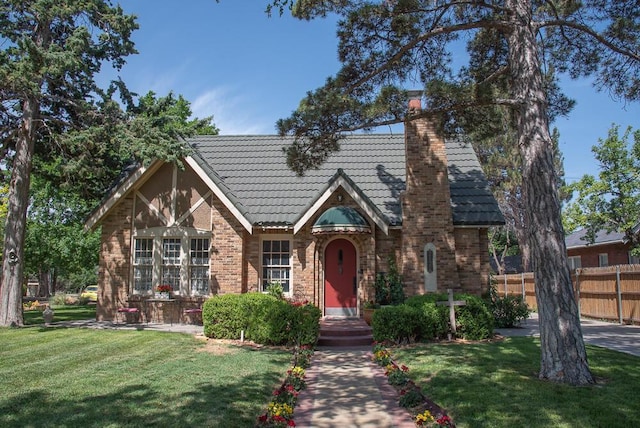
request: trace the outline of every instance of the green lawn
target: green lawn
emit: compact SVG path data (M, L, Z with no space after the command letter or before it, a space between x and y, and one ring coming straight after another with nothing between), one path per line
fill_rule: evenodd
M51 307L54 312L54 322L63 321L70 321L92 319L96 318L96 305L71 305L69 306L53 306ZM29 325L44 324L43 312L39 310L35 310L33 311L24 311L24 324Z
M460 428L469 427L531 427L625 427L638 426L640 419L640 358L592 346L587 347L590 368L599 381L595 387L574 387L555 384L537 379L540 356L538 339L513 337L500 342L476 344L425 344L391 350L394 359L410 368L410 375L430 398L446 409Z
M290 364L291 353L269 349L254 350L223 345L213 346L188 335L161 332L50 328L35 326L16 329L0 328L0 427L131 427L144 426L253 427L258 415L264 411L274 389L280 385Z

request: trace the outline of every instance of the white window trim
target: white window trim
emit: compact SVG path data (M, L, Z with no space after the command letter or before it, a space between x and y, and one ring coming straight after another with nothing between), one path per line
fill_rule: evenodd
M293 263L294 249L293 244L294 242L293 235L287 234L266 234L260 236L259 245L259 260L258 283L257 287L260 292L267 293L262 289L263 280L262 276L263 270L263 241L289 241L290 256L289 259L289 284L290 282L289 291L284 293L284 297L292 297L294 289L294 274Z
M186 228L178 226L170 227L156 227L134 230L131 240L131 256L130 263L131 267L130 276L132 280L131 289L132 294L138 295L149 296L154 294L155 287L161 282L162 276L162 265L163 249L162 240L165 238L178 238L181 240L180 271L180 289L172 292L178 296L200 296L200 294L194 294L190 287L189 268L189 262L190 242L191 238L208 238L210 247L212 242L212 235L211 231L192 228ZM134 279L134 257L135 239L147 239L152 237L153 241L152 288L149 292L141 292L136 290L133 283ZM211 275L211 250L209 254L210 259L209 264L209 275Z
M577 256L568 256L568 259L570 270L574 270L582 267L581 264L581 256L579 255ZM576 261L577 259L579 266L576 266L575 260Z
M609 266L608 255L608 253L599 253L598 256L598 263L599 267L605 267ZM602 263L603 259L605 260L606 264L604 264Z

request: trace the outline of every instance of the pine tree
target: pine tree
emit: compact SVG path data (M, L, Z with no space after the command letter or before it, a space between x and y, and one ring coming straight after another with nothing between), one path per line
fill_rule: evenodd
M320 88L308 93L291 117L278 121L279 133L295 136L295 141L287 150L289 167L300 174L324 161L329 154L339 149L341 136L346 132L413 120L407 113L405 85L418 83L424 86L428 107L420 115L439 118L450 133L461 124L483 126L483 121L464 121L473 113L483 112L487 117L495 117L490 110L503 107L509 111L521 160L522 198L528 231L527 241L536 283L541 336L541 361L540 378L577 385L595 383L588 363L569 271L560 212L560 201L549 120L555 105L561 110L569 106L561 98L552 103L549 76L567 72L571 77L595 76L597 86L631 101L640 99L640 11L635 0L603 1L573 1L504 0L500 1L393 0L372 2L321 0L273 0L267 10L290 8L299 19L311 19L336 13L340 18L338 26L340 70ZM486 31L487 40L470 47L470 59L484 66L481 73L451 71L452 45L463 34L471 40Z

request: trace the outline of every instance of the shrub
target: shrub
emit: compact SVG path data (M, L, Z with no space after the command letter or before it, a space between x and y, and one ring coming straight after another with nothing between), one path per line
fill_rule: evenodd
M64 306L66 303L66 294L63 292L58 292L49 298L49 301L50 305L55 306Z
M457 335L468 340L481 340L493 337L494 323L494 318L487 304L479 296L465 294L455 296L455 300L465 300L467 305L456 307L456 313Z
M420 324L421 316L420 312L417 308L403 304L401 305L384 307L375 311L372 321L373 337L377 342L389 341L398 344L414 342L418 338L420 331Z
M441 293L435 294L429 294L413 296L407 299L406 304L419 310L421 314L420 329L419 335L421 340L436 340L446 337L450 330L449 326L448 307L440 305L436 305L436 302L446 300L447 296Z
M404 288L401 276L400 275L394 258L391 255L388 259L389 272L387 274L377 273L374 285L376 303L382 305L398 305L403 303L405 299Z
M513 295L501 297L497 294L496 290L492 286L491 293L491 297L489 305L495 320L496 327L501 328L513 327L528 318L530 313L530 310L522 297Z
M240 331L245 330L245 338L261 344L282 345L312 345L316 343L319 332L319 320L322 314L317 307L307 304L291 304L270 295L259 293L217 295L207 300L203 307L203 316L204 332L207 337L231 339L240 339Z
M256 313L261 313L269 303L278 301L274 297L260 293L247 293L245 294L227 294L214 296L206 301L203 307L203 314L204 334L208 337L223 339L240 339L242 329L246 334Z
M454 300L466 300L466 306L456 306L456 319L457 335L468 340L477 340L489 338L493 336L494 321L490 310L483 300L477 296L466 294L455 294ZM432 293L410 297L405 304L420 309L422 317L420 335L425 340L444 338L450 330L449 321L449 308L445 305L435 305L439 301L447 301L448 297L446 293Z

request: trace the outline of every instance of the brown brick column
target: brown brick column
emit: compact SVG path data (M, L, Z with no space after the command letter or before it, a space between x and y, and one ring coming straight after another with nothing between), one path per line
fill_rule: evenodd
M434 118L420 118L405 122L406 180L406 190L401 198L403 213L402 256L400 266L404 281L407 295L424 294L424 256L423 251L425 244L432 242L436 248L437 281L438 291L459 287L459 280L456 265L456 248L452 218L451 204L446 155L444 141L434 124ZM417 110L413 101L410 106Z

